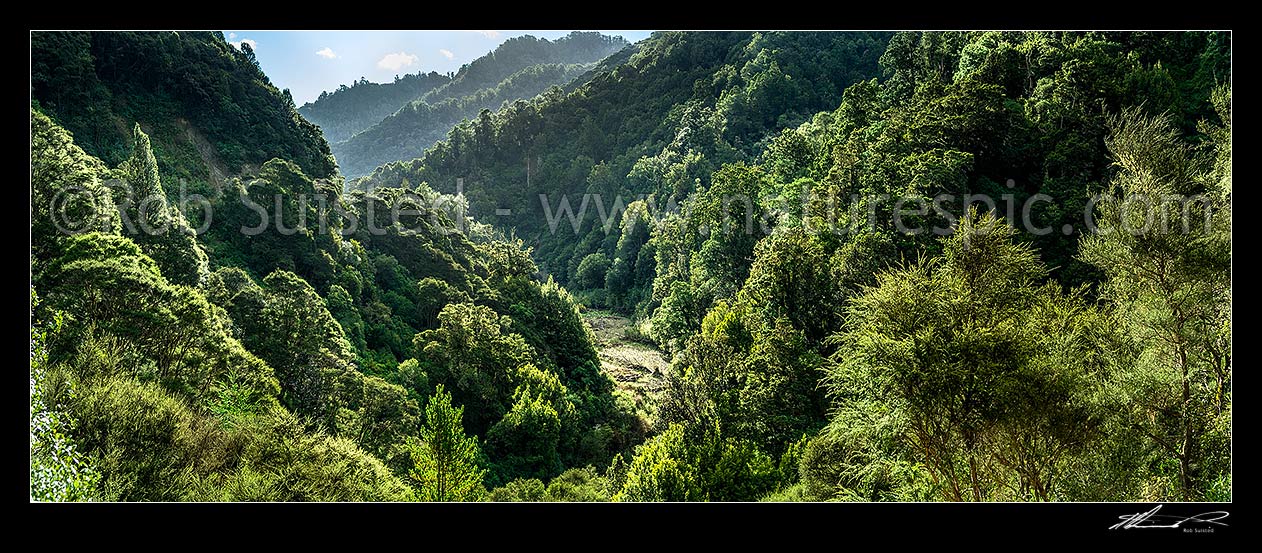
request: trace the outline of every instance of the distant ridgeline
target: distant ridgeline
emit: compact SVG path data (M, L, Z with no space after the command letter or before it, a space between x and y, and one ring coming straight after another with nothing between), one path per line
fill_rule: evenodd
M301 115L321 128L325 138L331 143L340 142L388 117L401 107L425 95L434 89L451 82L453 76L431 72L404 75L389 83L373 83L363 79L356 81L349 87L344 84L332 92L324 91L315 102L306 103L297 110Z
M463 120L475 118L481 110L496 110L504 103L533 97L554 86L564 86L584 74L596 62L626 47L627 43L621 38L592 33L574 32L555 41L525 35L507 40L491 52L465 65L453 76L434 73L406 75L392 83L376 84L362 80L341 88L299 108L302 115L322 128L332 147L342 173L348 177L362 176L383 163L414 158L447 135L452 127Z

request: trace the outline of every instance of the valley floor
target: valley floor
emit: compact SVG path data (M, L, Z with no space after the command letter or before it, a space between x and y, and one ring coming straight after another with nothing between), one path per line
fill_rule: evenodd
M608 311L587 309L583 313L583 317L592 329L603 369L615 383L616 388L634 399L638 411L651 414L656 405L657 398L665 387L670 364L656 347L635 340L627 333L634 330L634 324L630 319Z

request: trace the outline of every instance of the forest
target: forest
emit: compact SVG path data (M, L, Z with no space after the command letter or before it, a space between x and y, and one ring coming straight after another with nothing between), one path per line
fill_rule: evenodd
M379 84L362 79L300 107L263 72L250 43L232 44L220 32L31 32L31 501L953 502L962 501L1232 501L1231 33L1227 32L657 32L636 43L597 33L573 33L559 40L515 37L453 74L424 71Z

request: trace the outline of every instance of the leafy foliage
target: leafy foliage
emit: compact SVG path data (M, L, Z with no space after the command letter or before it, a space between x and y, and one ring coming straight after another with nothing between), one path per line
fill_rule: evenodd
M1100 232L1083 238L1082 257L1105 270L1104 296L1115 303L1123 329L1138 350L1138 358L1117 377L1117 385L1126 395L1114 407L1124 412L1126 427L1147 436L1154 459L1167 459L1178 463L1173 475L1162 469L1152 476L1156 488L1187 501L1205 499L1213 483L1229 472L1229 458L1231 398L1231 240L1230 91L1224 87L1214 93L1219 122L1202 124L1209 139L1200 150L1182 143L1171 116L1151 117L1131 109L1113 121L1113 131L1108 144L1120 169L1111 186L1113 200L1099 205Z
M87 154L74 143L71 135L44 115L32 109L30 118L31 126L31 172L32 178L31 201L31 226L32 254L36 260L53 256L68 234L63 231L82 232L94 230L107 233L119 231L119 214L114 205L110 192L101 182L109 173L104 164Z
M942 497L952 500L978 500L1002 497L1049 500L1059 491L1058 477L1076 454L1084 453L1100 422L1090 397L1104 367L1098 366L1092 329L1079 327L1090 322L1091 311L1074 295L1062 297L1057 284L1038 285L1045 270L1029 247L1011 242L1016 231L990 215L969 214L944 243L944 255L880 275L877 286L852 301L853 328L837 338L842 345L835 357L839 363L829 379L832 395L840 400L840 409L867 408L868 394L877 393L903 425L912 459L920 459Z
M30 497L32 501L74 501L94 499L100 475L69 436L70 431L75 425L75 420L66 412L49 403L47 390L50 384L45 346L47 331L40 327L32 330L30 391L31 397L31 464ZM31 293L32 308L38 305L39 299L33 287ZM54 318L51 331L57 331L60 321ZM65 392L73 398L73 391Z
M478 467L478 446L474 437L465 435L461 420L464 407L453 407L450 394L445 393L441 383L427 403L425 411L425 424L421 430L419 440L413 442L411 448L415 465L408 476L416 483L417 497L423 501L468 501L481 499L485 492L482 480L486 470Z

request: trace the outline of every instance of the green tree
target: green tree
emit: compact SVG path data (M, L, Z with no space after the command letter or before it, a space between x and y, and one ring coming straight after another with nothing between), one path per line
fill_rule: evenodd
M619 492L613 496L613 501L700 501L705 497L696 468L691 465L684 456L686 451L685 434L683 425L672 425L665 431L639 447L627 470L625 483Z
M588 290L604 288L607 273L610 267L610 261L602 251L585 256L579 264L572 282L575 290Z
M124 231L138 243L158 264L166 278L175 283L193 286L200 286L208 274L208 259L195 237L195 233L179 210L170 206L159 176L158 163L152 151L149 137L137 123L134 129L134 139L132 157L120 167L125 180Z
M1184 143L1168 114L1152 118L1133 108L1114 120L1108 146L1120 171L1111 186L1112 200L1099 204L1098 232L1082 240L1082 258L1104 269L1108 279L1102 288L1103 296L1114 302L1127 334L1140 350L1140 356L1119 383L1131 401L1122 403L1131 429L1147 435L1165 457L1177 462L1177 498L1187 501L1204 499L1211 483L1230 471L1229 428L1231 401L1231 209L1230 92L1224 88L1214 94L1221 125L1202 125L1211 138L1201 151Z
M216 381L235 374L254 391L252 400L265 403L274 402L277 384L271 367L245 349L231 334L232 322L222 308L211 304L198 289L170 284L159 272L156 263L126 237L93 232L74 236L65 241L62 255L49 262L34 276L36 283L46 290L49 305L66 313L68 320L55 347L50 348L50 356L60 360L72 355L76 346L94 333L106 334L117 338L136 349L146 361L127 368L139 376L160 378L168 384L197 395L208 394Z
M119 216L109 190L101 184L101 178L109 172L101 161L88 155L74 143L72 136L46 116L32 109L30 115L31 135L31 248L36 260L45 259L52 254L55 247L69 236L63 231L115 233L119 230Z
M390 383L377 376L365 375L356 370L348 370L343 372L336 385L334 394L339 405L336 429L341 435L349 437L371 454L388 463L391 467L406 470L406 437L415 434L419 422L420 412L417 401L408 397L408 391L398 384Z
M644 295L651 284L656 267L651 248L644 248L650 239L653 223L644 200L637 200L628 205L620 223L620 233L614 256L607 273L605 285L608 292L610 302L614 307L626 310L630 310L645 299Z
M764 330L760 331L746 361L743 389L739 393L740 426L741 435L757 443L762 450L777 457L801 435L817 430L825 422L826 403L819 385L822 374L823 358L808 348L802 333L796 330L782 317Z
M797 228L787 232L777 233L759 242L754 263L742 290L764 320L769 322L783 317L804 334L809 344L817 347L831 330L840 327L839 310L845 298L842 287L834 285L830 274L829 259L819 242Z
M1091 404L1092 374L1101 374L1100 357L1091 355L1093 337L1083 329L1081 298L1062 296L1058 283L1038 284L1047 272L1029 246L1013 242L1016 231L991 214L979 215L974 211L943 241L944 255L879 275L878 284L852 301L852 328L838 337L837 367L828 379L839 418L876 394L904 421L912 458L922 461L943 497L949 500L990 500L1003 497L1051 499L1059 492L1063 471L1097 434L1099 422ZM1075 337L1073 341L1055 341L1061 334Z
M432 382L446 384L450 394L461 404L471 409L466 425L473 434L482 434L511 407L517 369L533 358L533 353L521 336L506 331L511 323L508 317L501 317L488 307L469 303L448 304L439 315L440 327L417 334L414 341L420 363L429 371Z
M557 475L564 469L558 450L563 436L573 437L576 420L576 412L567 390L556 375L527 364L520 368L516 379L520 382L514 394L514 404L501 420L491 427L487 434L488 447L498 460L496 474L502 481L525 477L545 479Z
M240 332L243 345L273 367L280 384L282 402L296 413L330 425L335 429L334 418L337 407L334 396L334 384L343 373L354 368L349 344L340 325L325 306L325 302L308 283L296 274L281 270L274 271L265 278L261 287L245 272L235 267L218 270L208 281L210 299L228 312Z
M693 283L703 294L717 299L734 296L741 282L748 277L753 262L755 246L768 232L768 215L760 201L768 179L760 167L739 163L726 165L714 173L712 186L698 195L695 216L702 227L702 235L708 235L696 253Z
M545 486L540 480L531 478L514 480L491 491L488 499L493 502L537 502L545 500Z
M579 468L572 468L559 475L548 484L544 500L558 502L586 502L609 501L608 481L591 466Z
M420 431L420 437L411 441L410 446L415 464L409 475L415 486L417 498L422 501L480 501L486 493L483 480L486 471L478 465L479 450L476 437L466 435L462 426L463 407L453 407L450 396L440 383L425 407L425 422Z
M689 425L672 424L662 433L639 446L628 467L623 485L614 497L613 501L746 501L756 499L773 490L778 476L774 461L749 441L725 437L713 419L697 421Z
M150 139L137 122L133 131L133 149L131 157L122 165L123 172L127 178L127 206L125 210L132 225L150 234L165 231L169 216L169 208L165 192L161 184L156 159L152 151Z

